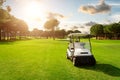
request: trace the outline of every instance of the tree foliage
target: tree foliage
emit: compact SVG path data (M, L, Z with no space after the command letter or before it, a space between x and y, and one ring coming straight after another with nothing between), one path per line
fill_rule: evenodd
M92 36L93 35L97 37L101 37L102 34L102 37L112 39L119 39L120 35L120 23L118 22L119 23L114 23L107 25L101 25L97 24L92 26L90 30Z
M103 34L103 26L100 24L96 24L92 26L90 30L91 32L91 34L96 36L97 35Z
M59 25L59 21L56 19L51 19L47 21L46 21L44 25L45 30L46 29L53 30L55 30L53 29Z
M74 33L80 33L82 32L78 30L74 30Z
M8 7L9 9L7 10L0 8L0 40L9 40L14 38L15 40L17 36L18 37L25 36L28 30L28 25L27 25L25 21L24 23L24 21L17 18L13 16L8 12L10 12L10 7ZM1 4L2 2L2 0L1 0Z
M49 30L53 31L53 38L55 41L55 26L56 28L59 24L59 21L56 19L49 19L51 20L46 21L44 25L44 28Z

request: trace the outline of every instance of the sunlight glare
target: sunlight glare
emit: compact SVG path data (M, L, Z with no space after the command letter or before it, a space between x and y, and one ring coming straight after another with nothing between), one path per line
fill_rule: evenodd
M35 19L37 20L38 18L42 18L46 15L44 15L45 9L43 5L39 3L34 1L35 2L32 2L27 5L26 5L25 9L25 13L28 18Z
M31 31L33 28L40 28L38 29L42 28L44 21L46 21L46 13L45 15L46 11L46 8L43 4L36 1L34 1L27 3L27 4L24 9L24 14L25 12L24 17L24 19L28 24ZM41 25L40 26L40 24L41 24Z

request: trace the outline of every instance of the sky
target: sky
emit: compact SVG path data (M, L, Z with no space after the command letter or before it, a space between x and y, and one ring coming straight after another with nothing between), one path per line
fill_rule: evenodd
M34 28L43 29L43 24L44 26L45 21L49 20L51 18L55 18L60 21L59 27L65 29L80 29L83 31L89 31L90 26L94 25L95 23L108 24L113 22L117 22L120 21L120 0L6 0L5 4L4 2L4 6L10 5L8 6L10 6L12 10L10 13L16 17L22 19L28 24L29 28L29 30L32 30Z

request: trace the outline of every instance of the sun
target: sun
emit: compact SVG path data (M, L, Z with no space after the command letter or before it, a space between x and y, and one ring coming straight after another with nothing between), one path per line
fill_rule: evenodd
M24 7L24 19L27 23L30 29L37 28L41 28L44 22L45 20L46 22L46 14L45 14L47 9L46 8L42 3L35 1L31 1L33 2L28 2Z
M28 18L33 19L37 19L42 18L46 15L44 15L45 9L45 7L41 4L37 2L33 1L29 3L25 6L25 14Z

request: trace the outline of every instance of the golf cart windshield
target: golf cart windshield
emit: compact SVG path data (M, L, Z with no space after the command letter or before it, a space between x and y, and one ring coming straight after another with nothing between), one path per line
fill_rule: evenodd
M91 49L90 42L88 34L74 33L72 33L68 35L70 42L71 43L73 43L75 48L85 48L90 50ZM75 44L74 45L74 43L75 43Z

